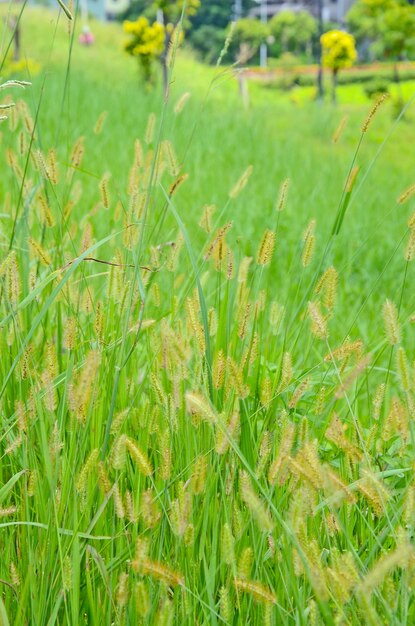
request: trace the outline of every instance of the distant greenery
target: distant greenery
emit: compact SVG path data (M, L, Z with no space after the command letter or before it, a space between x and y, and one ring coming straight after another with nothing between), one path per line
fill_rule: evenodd
M274 16L269 23L269 31L274 41L274 45L270 47L276 57L288 51L297 55L304 54L310 61L312 53L312 44L313 38L317 33L317 21L309 12L305 11L294 12L288 10L284 10Z
M357 0L351 7L346 17L347 26L358 45L361 60L395 60L410 59L415 56L415 7L407 0ZM317 34L317 21L309 12L284 10L276 14L266 25L262 25L259 19L251 17L250 10L258 5L252 0L242 0L242 19L246 20L236 32L238 39L230 48L231 58L235 57L242 43L245 47L258 49L258 37L261 30L261 40L267 40L269 56L277 58L288 52L300 57L306 62L317 61L320 56L319 44ZM227 34L230 22L234 17L235 0L201 0L199 8L192 11L184 25L188 42L204 61L212 63L218 58ZM175 21L180 10L180 3L175 0L148 0L134 0L122 18L132 19L144 15L151 21L155 20L158 7L164 8L168 21ZM338 25L327 22L324 26L325 31L339 29ZM254 64L258 63L258 54L250 54L247 62ZM169 14L173 11L177 12L173 20Z
M358 0L352 6L346 17L348 26L358 42L368 44L371 58L384 59L393 59L400 60L404 58L412 58L415 53L415 7L405 0Z

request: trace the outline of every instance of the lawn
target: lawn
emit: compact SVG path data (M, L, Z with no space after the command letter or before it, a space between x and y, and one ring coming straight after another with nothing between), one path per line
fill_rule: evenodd
M0 240L0 624L232 624L269 625L406 624L414 622L415 549L412 543L415 522L414 455L414 266L415 248L414 187L414 82L403 83L407 109L398 120L392 97L374 110L361 85L340 86L338 106L314 102L312 87L283 92L250 82L251 107L244 109L233 69L205 67L186 48L178 51L166 100L158 83L151 89L142 84L135 61L124 54L121 26L92 23L97 42L90 48L81 47L62 12L25 7L22 16L22 54L41 65L37 75L18 74L33 85L5 87L2 103L16 103L1 126ZM3 29L1 59L6 51L11 32Z

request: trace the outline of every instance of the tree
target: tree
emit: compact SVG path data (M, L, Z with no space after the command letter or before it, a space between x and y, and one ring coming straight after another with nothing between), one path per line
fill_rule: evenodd
M409 5L403 6L398 5L390 9L383 14L379 21L379 35L372 45L372 49L375 54L394 60L393 68L394 74L394 78L398 86L400 100L403 100L400 85L400 79L397 62L405 57L412 56L415 51L415 8Z
M332 99L334 104L336 101L336 92L338 72L344 68L351 67L357 58L357 52L355 46L355 39L351 34L337 30L332 30L325 33L321 36L322 56L323 66L331 69L332 73L333 83Z
M226 37L226 29L232 18L233 14L234 0L202 0L201 6L199 10L195 15L190 17L191 27L189 31L189 40L192 46L200 55L206 61L212 63L216 61L224 44Z
M346 21L349 29L359 43L365 40L374 41L379 33L379 23L384 13L398 4L399 0L358 0L352 6L346 17Z
M141 0L136 0L135 4L139 8L147 7L146 13L159 15L158 21L151 24L148 18L143 14L134 21L125 20L124 25L124 30L133 37L126 45L126 49L129 53L138 58L147 80L151 80L153 60L160 59L163 70L163 80L164 92L167 93L168 87L168 53L175 33L180 35L184 28L189 25L188 18L196 13L200 5L200 0L157 0L145 3ZM163 45L159 46L162 39Z
M123 27L125 32L131 36L125 47L126 51L132 56L138 59L141 68L146 82L151 82L153 75L153 68L154 62L160 58L163 53L165 44L165 26L155 21L152 25L146 17L143 16L134 21L125 21Z
M297 54L305 51L310 58L311 52L312 37L317 34L317 20L306 11L292 12L294 11L284 10L274 16L269 23L270 33L274 38L280 53L289 52Z
M266 42L267 38L269 35L269 29L268 25L254 18L244 18L236 22L230 47L236 58L240 55L242 48L249 50L249 57L245 53L243 61L244 63L250 58L254 56L258 51L262 43Z
M400 79L396 61L415 55L415 8L404 0L358 0L347 15L347 21L352 31L360 42L367 40L371 52L375 58L390 59L394 61L394 79L399 85Z

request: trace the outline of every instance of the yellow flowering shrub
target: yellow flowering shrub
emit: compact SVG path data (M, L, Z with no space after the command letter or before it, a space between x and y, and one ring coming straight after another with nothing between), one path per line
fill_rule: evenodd
M330 68L333 72L337 72L341 69L351 67L358 57L355 45L355 39L351 34L338 30L332 30L323 34L320 39L322 48L322 58L324 66Z
M136 57L139 61L144 74L145 79L149 81L152 75L152 67L153 61L159 59L164 50L166 33L165 28L162 24L155 22L152 25L147 18L142 16L134 21L125 21L123 25L124 32L131 36L125 45L125 49L131 56Z

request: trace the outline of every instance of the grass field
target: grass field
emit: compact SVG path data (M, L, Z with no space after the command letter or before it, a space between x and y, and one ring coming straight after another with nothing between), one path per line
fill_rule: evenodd
M244 111L232 69L204 67L187 50L178 51L168 99L140 84L136 64L123 54L120 26L93 24L96 46L81 48L62 14L25 7L22 18L22 53L42 66L25 89L10 85L2 90L2 104L15 103L1 124L0 235L0 625L106 624L187 625L403 625L415 622L414 350L415 295L413 290L415 249L413 83L404 84L407 109L400 119L388 100L375 110L359 85L340 87L338 107L312 102L310 88L286 94L252 83L250 109ZM3 59L11 34L5 28L1 39Z

